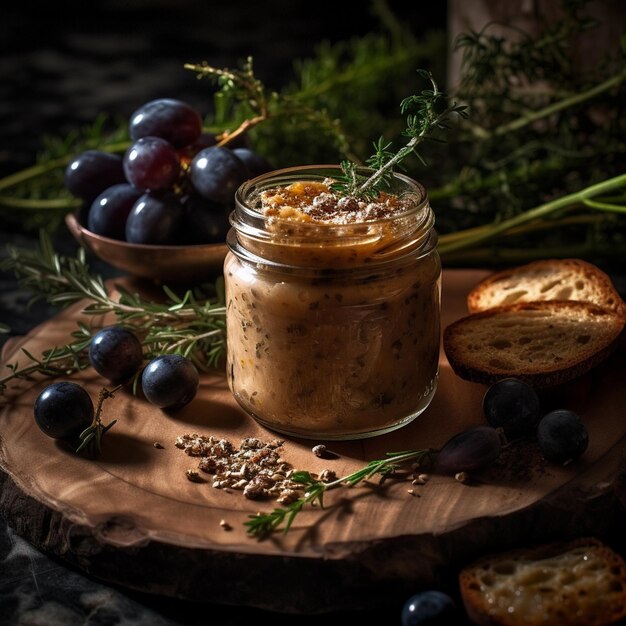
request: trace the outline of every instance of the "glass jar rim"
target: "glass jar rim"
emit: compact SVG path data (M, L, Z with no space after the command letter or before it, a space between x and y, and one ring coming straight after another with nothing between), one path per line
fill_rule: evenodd
M367 255L366 264L370 267L387 267L387 261L401 264L430 251L437 244L434 229L434 216L424 186L406 175L394 173L390 193L410 199L407 209L379 218L341 223L317 220L305 221L266 215L259 209L260 193L265 190L281 187L297 182L320 182L336 176L341 170L340 165L307 165L273 170L246 182L236 191L235 208L230 215L231 230L227 239L228 248L241 259L258 266L292 268L298 267L303 271L314 271L315 263L329 271L339 257L343 265L356 269L363 261L363 254ZM321 261L318 251L323 248L331 252ZM359 172L373 171L368 168L360 168ZM312 262L312 254L317 259Z

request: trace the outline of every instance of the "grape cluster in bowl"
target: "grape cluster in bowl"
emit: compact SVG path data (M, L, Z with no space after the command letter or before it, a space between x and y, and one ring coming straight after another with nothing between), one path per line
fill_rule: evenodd
M235 189L244 181L270 170L268 162L252 149L244 145L218 146L215 135L203 133L201 115L187 103L174 99L158 99L146 103L132 114L129 124L129 132L132 143L123 156L96 150L88 150L77 156L65 169L65 186L71 193L82 200L85 208L82 218L83 225L95 235L129 243L164 246L223 243L229 227L228 216L233 206Z

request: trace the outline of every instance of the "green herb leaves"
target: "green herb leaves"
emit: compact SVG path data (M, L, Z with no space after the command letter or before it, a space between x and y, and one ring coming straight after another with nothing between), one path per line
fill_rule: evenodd
M52 304L62 307L85 300L84 315L97 317L113 313L120 324L131 327L142 340L145 358L149 359L162 353L178 353L191 359L198 368L205 371L217 365L225 352L225 310L221 280L209 287L213 294L203 293L199 290L189 290L181 296L164 286L165 302L153 302L116 284L117 295L110 293L101 277L92 275L86 262L84 249L79 249L75 258L64 257L55 253L48 235L41 232L39 250L25 250L9 247L9 257L0 264L0 269L14 272L22 286L34 294L32 301L43 298ZM85 368L89 363L86 352L92 337L92 330L86 325L79 322L79 329L73 333L73 341L63 346L51 348L39 358L27 353L30 363L22 366L15 364L7 366L11 373L0 377L0 394L4 391L8 382L38 373L45 376L67 375Z
M405 98L400 105L401 113L406 115L406 127L401 134L409 138L408 143L395 152L390 149L392 144L381 137L374 145L375 153L367 159L368 166L374 170L368 177L358 173L358 166L354 163L346 161L342 162L343 177L333 187L334 191L361 199L370 199L377 196L379 192L388 189L394 172L394 168L400 168L403 160L412 153L425 165L425 160L417 150L418 146L427 139L442 141L435 135L436 131L448 128L449 121L455 115L464 118L468 117L467 106L448 101L446 94L440 91L431 73L424 70L417 70L420 75L430 81L431 87L423 90L418 94Z
M430 449L420 449L407 451L387 453L386 458L371 461L364 467L346 476L330 482L323 482L314 478L309 472L303 471L294 472L290 479L296 482L306 485L305 495L283 508L278 507L268 513L251 515L245 525L249 534L260 539L264 538L283 525L284 533L289 530L298 514L302 511L306 504L318 504L322 509L324 504L323 497L326 492L341 486L351 487L377 474L381 476L381 481L391 476L409 462L419 464L429 459L434 451Z

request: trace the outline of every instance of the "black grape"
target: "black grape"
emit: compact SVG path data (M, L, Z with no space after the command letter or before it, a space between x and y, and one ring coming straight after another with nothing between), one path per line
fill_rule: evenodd
M588 431L578 415L570 410L559 409L546 414L541 420L537 428L537 437L539 446L546 459L563 464L575 460L582 455L587 448L589 440Z
M141 196L132 208L126 223L126 240L131 243L163 245L176 243L184 214L184 210L178 197L170 192L150 192Z
M149 362L142 373L141 383L144 394L149 402L161 408L171 409L180 408L189 403L196 395L199 383L199 376L197 368L189 359L177 354L159 355Z
M150 136L162 138L177 148L185 147L197 140L201 133L202 127L202 120L200 114L191 106L179 100L163 98L151 101L141 106L131 115L129 129L131 139L136 140Z
M77 439L80 433L92 424L94 416L94 408L91 398L84 388L75 383L62 381L53 383L44 388L37 398L34 405L34 416L37 424L42 431L51 438L67 440Z
M173 146L164 139L157 137L144 137L136 141L126 152L123 161L125 174L128 182L139 189L146 190L159 190L171 188L178 179L180 172L180 161L177 153Z
M95 334L90 343L88 354L89 360L94 369L102 376L115 383L124 382L133 376L138 370L143 360L143 352L141 342L133 332L120 326L110 326L102 329Z
M80 154L69 163L65 170L64 182L67 189L75 196L81 198L89 203L104 190L113 185L127 182L125 177L122 156L95 150L89 150Z
M205 148L215 146L217 139L215 135L211 133L202 133L194 142L179 150L179 154L181 155L181 160L191 161L196 154Z
M202 196L210 201L222 204L233 204L235 191L247 178L246 165L230 150L223 147L209 147L200 151L192 160L189 170L191 182L195 190Z
M499 434L494 428L486 426L477 426L463 431L450 438L438 452L436 456L436 464L439 469L448 472L472 471L481 469L493 463L499 456L501 449L501 443Z
M483 399L483 410L487 421L493 428L502 427L508 440L534 434L541 415L540 399L534 389L528 384L517 378L507 378L499 381L490 386Z
M401 616L401 622L402 626L448 626L457 622L460 616L460 613L455 603L449 595L437 590L426 590L418 593L409 598L405 603L402 609Z
M231 150L246 166L249 178L253 178L267 172L271 171L272 167L266 159L254 151L248 148L235 148Z
M115 239L124 240L127 219L133 206L143 193L128 183L121 183L108 188L95 198L89 210L87 220L87 226L90 231L99 235Z
M229 216L232 207L214 203L194 194L186 198L183 204L185 209L184 227L183 228L187 242L192 244L223 243L230 227Z

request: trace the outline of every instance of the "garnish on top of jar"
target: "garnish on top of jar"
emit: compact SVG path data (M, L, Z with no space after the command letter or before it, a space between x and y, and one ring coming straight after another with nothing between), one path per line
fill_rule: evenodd
M277 218L303 222L320 222L332 224L344 224L359 223L382 219L403 213L411 207L411 200L381 190L376 198L359 198L353 195L343 195L332 188L334 181L328 179L323 182L309 181L298 181L286 186L267 189L261 193L261 208L264 215L269 218Z
M433 135L435 131L446 127L446 122L454 114L467 118L467 106L449 103L445 94L439 90L431 74L418 69L418 73L430 81L432 88L404 99L400 106L402 114L406 114L406 127L402 134L409 138L409 142L394 153L391 149L392 144L381 137L374 145L375 152L366 162L367 170L352 161L342 161L341 173L338 177L320 182L298 181L284 187L275 187L261 192L261 212L270 219L285 219L289 221L337 224L353 224L373 221L396 216L407 210L415 200L388 193L394 176L394 168L410 154L414 154L424 162L417 150L420 143Z

